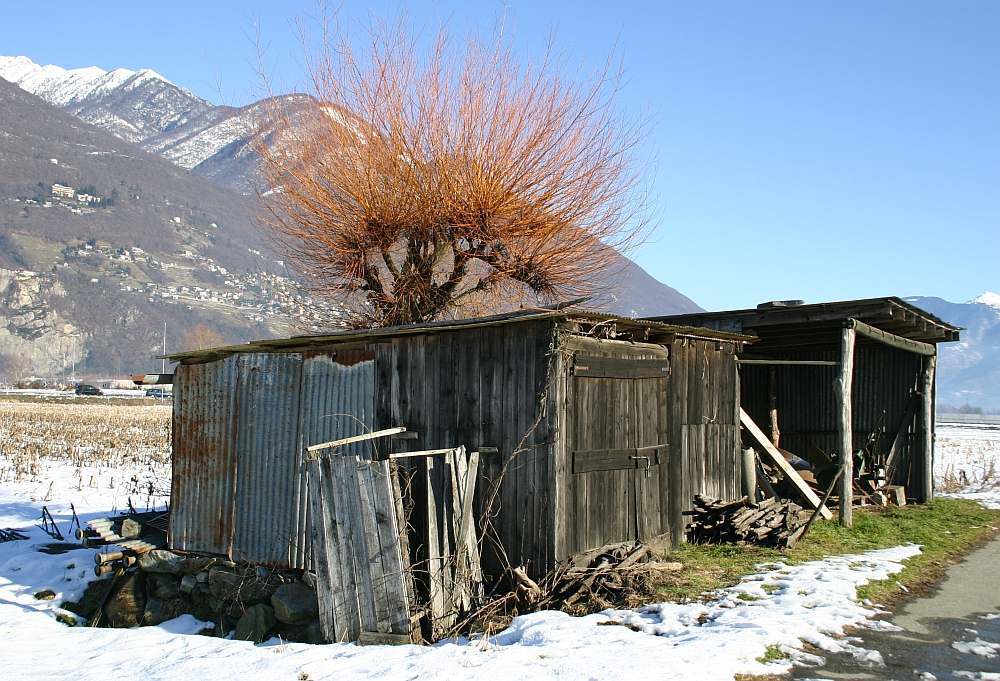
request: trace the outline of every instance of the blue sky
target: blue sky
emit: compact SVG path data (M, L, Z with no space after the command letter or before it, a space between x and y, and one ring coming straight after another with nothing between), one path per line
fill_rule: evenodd
M962 302L1000 283L1000 2L921 2L529 2L480 2L374 3L343 2L341 13L348 25L403 9L417 27L428 31L448 20L455 31L488 30L501 14L524 54L539 54L551 33L569 65L585 72L617 48L627 71L621 105L627 114L648 116L651 124L645 147L654 160L650 173L657 232L633 257L648 271L709 309L753 306L763 300L797 298L814 301L883 295L935 295ZM255 23L266 45L265 64L279 89L303 84L302 54L293 22L316 13L315 1L174 2L167 3L99 2L85 9L77 3L31 6L24 2L5 3L0 31L0 54L24 54L39 62L65 66L150 67L212 102L247 103L262 92L256 72Z

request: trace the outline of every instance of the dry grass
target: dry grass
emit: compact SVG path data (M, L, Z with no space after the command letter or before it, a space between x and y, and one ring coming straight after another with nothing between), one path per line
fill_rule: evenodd
M132 493L152 497L167 494L170 454L170 405L129 406L103 403L59 403L0 401L0 482L21 482L44 483L53 468L75 468L75 489L101 486L118 488L131 483Z

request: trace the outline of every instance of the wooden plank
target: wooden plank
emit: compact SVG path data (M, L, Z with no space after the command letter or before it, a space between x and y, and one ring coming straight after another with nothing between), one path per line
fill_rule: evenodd
M400 479L400 469L398 465L392 462L387 462L395 512L394 520L397 534L400 554L400 560L403 567L401 574L401 581L403 585L405 598L408 605L406 616L407 621L404 626L397 628L396 631L410 631L410 636L416 639L420 637L419 630L415 626L410 614L416 603L416 592L413 571L413 556L409 542L409 528L404 508Z
M409 452L391 453L387 456L390 460L408 458L431 456L442 455L451 453L454 449L450 448L445 448L443 449L438 449L424 450Z
M320 626L325 642L336 642L336 607L334 595L339 592L339 573L331 567L330 551L336 549L323 500L322 486L321 461L314 461L306 464L308 469L309 498L311 519L311 529L313 545L313 569L316 575Z
M470 572L473 582L473 596L480 600L483 596L483 589L484 581L480 561L480 555L475 526L475 519L471 516L472 504L478 484L478 474L480 454L474 451L470 453L467 464L465 486L466 490L463 499L469 501L469 522L465 524L465 544L470 568ZM463 505L463 514L465 513Z
M854 483L853 462L854 445L853 444L852 387L854 371L855 343L855 329L851 326L842 329L841 346L841 370L835 387L838 399L838 421L839 449L844 472L840 481L839 499L840 511L839 516L840 524L846 527L853 527L853 487Z
M412 602L405 576L408 572L409 563L401 543L401 537L406 534L400 531L397 513L397 500L394 494L390 465L389 461L379 461L368 464L368 476L375 511L374 517L380 550L378 558L382 584L388 606L388 632L407 635L411 634L410 615Z
M670 367L668 359L644 359L628 357L609 357L576 353L573 369L573 375L583 377L615 378L628 379L657 378L669 375Z
M886 459L885 466L889 474L890 479L893 477L891 471L897 458L905 445L910 426L920 398L920 393L914 392L910 397L899 421L888 453Z
M741 407L740 412L740 419L741 423L769 457L774 464L778 466L810 505L814 508L820 508L820 499L785 459L783 455L777 450L747 413ZM826 519L831 519L832 515L828 509L822 506L820 513Z
M468 556L467 531L472 522L472 499L466 497L466 478L468 473L467 458L464 446L460 446L452 451L450 471L451 497L452 503L451 507L450 522L454 532L453 539L454 550L453 567L454 576L450 596L451 607L455 610L468 612L471 608L472 599L471 588L471 576L467 560Z
M852 329L862 336L882 343L894 348L926 356L936 356L936 349L935 345L902 337L872 326L855 319L849 319L846 327Z
M572 451L572 472L575 474L599 471L626 470L645 468L647 463L640 457L646 457L650 466L658 466L666 460L668 447L666 443L642 447L626 449L612 449Z
M438 462L432 458L425 458L423 469L426 480L426 502L427 550L428 554L427 563L429 594L429 603L431 611L433 634L437 634L449 626L445 619L447 612L444 587L443 564L438 517L438 500L433 479Z
M387 429L368 433L317 444L306 447L306 450L311 453L325 449L372 439L389 436L406 431L406 427L394 427Z
M371 596L374 618L374 626L364 630L387 633L391 631L390 614L391 606L386 586L386 577L384 569L384 561L388 559L388 547L384 547L375 521L378 510L374 496L374 484L370 465L356 457L354 464L354 479L358 489L359 504L353 519L359 525L364 537L363 552L359 557L358 566L362 572L366 571L371 584Z
M335 471L339 488L336 503L346 511L338 520L342 537L345 555L349 556L355 579L355 586L361 625L359 631L353 633L352 639L356 639L361 630L378 631L374 589L368 563L371 552L369 548L363 523L359 522L358 516L364 512L356 472L359 457L355 454L331 457L331 468Z
M341 642L355 640L362 629L361 614L358 597L358 586L353 547L353 533L350 528L352 520L349 510L350 502L345 486L345 481L341 473L342 457L322 460L324 501L325 512L332 521L332 549L335 553L336 559L331 562L331 569L339 572L340 590L335 596L338 600L335 610L337 614L337 640Z

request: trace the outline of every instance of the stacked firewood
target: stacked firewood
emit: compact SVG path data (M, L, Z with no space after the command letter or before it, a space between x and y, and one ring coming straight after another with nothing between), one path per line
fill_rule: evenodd
M724 501L697 494L694 498L694 509L684 513L693 517L687 529L688 540L692 543L722 543L753 544L781 548L790 548L804 533L812 512L791 501L772 497L755 504L747 497L732 501Z
M515 594L520 612L544 609L572 609L585 603L590 610L594 604L605 606L628 603L630 596L642 594L645 590L644 582L656 573L678 570L682 567L680 563L666 563L657 561L647 546L637 542L608 545L570 557L536 583L520 568L514 569Z

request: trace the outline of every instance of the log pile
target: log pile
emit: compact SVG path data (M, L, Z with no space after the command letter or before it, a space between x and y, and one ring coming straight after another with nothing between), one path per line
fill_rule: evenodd
M694 509L684 513L693 517L687 529L688 540L692 543L723 543L752 544L780 548L790 548L802 535L813 512L791 501L774 498L768 498L756 504L747 497L731 501L724 501L697 494L694 498Z
M585 603L607 607L613 604L627 603L633 595L642 595L646 590L646 584L653 573L678 570L682 567L680 563L657 562L647 546L637 542L608 545L570 557L536 583L519 567L513 571L518 610L522 612L545 609L572 609Z

